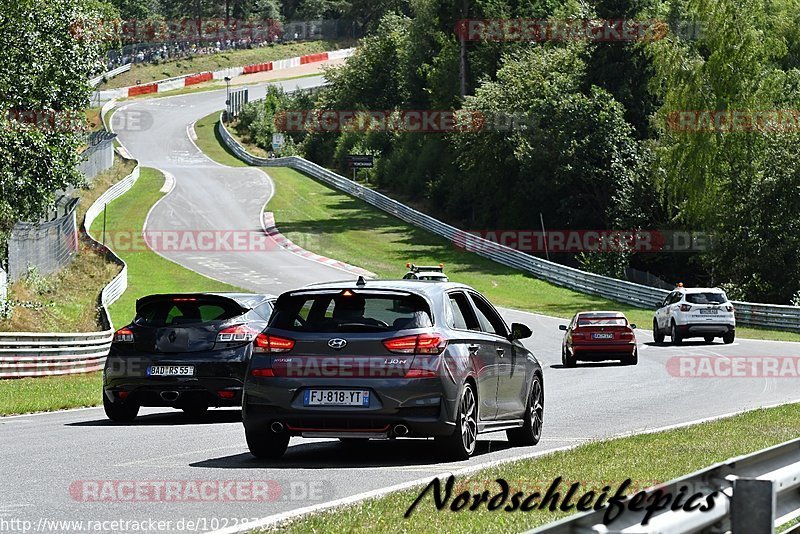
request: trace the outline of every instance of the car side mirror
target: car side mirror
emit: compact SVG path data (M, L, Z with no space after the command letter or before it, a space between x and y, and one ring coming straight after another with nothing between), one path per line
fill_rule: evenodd
M524 324L520 323L512 323L511 328L511 334L510 336L512 341L518 339L523 339L530 338L533 334L532 330Z
M636 329L637 327L637 325L632 323L632 324L629 325L631 329Z
M562 324L560 325L559 326L559 330L566 331L568 329L567 325Z

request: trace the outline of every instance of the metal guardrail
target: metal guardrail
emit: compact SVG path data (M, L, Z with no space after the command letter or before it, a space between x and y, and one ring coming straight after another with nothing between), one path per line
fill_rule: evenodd
M502 264L531 274L546 281L584 293L596 295L642 308L653 309L670 291L664 290L583 271L539 258L466 232L438 220L316 164L296 156L273 159L260 158L248 153L231 135L220 119L218 129L221 137L231 151L244 161L252 165L271 167L289 167L309 175L335 188L360 199L411 224L443 237L459 247ZM737 324L800 332L800 307L763 304L735 301Z
M121 270L103 289L100 296L101 319L106 330L98 332L82 333L36 333L22 332L0 333L0 379L85 373L102 370L113 338L114 330L107 308L120 297L127 287L127 264L112 251L93 238L89 232L92 223L108 203L130 190L139 178L140 168L138 163L132 173L109 188L87 210L83 224L83 238L105 255L107 259L121 266Z
M105 79L110 79L131 69L132 65L133 64L129 63L121 66L106 72L96 77L89 80L90 86L95 87L101 83Z
M671 503L651 517L646 525L641 525L647 510L633 511L625 504L625 510L607 525L602 524L606 509L580 513L531 531L527 534L642 533L679 534L702 533L764 534L772 532L800 516L800 438L758 452L728 460L647 490L648 500L643 501L645 506L667 493L677 496L685 485L687 497L695 493L702 493L704 497L716 492L713 509L705 511L671 511Z

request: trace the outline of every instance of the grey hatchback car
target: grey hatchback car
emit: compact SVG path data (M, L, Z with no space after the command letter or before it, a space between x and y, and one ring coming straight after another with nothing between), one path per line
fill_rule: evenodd
M285 453L291 436L338 438L347 443L404 437L434 437L448 459L467 459L475 452L478 433L505 431L512 445L536 445L541 437L544 402L543 375L538 360L519 340L532 336L530 328L516 322L509 328L491 303L477 291L463 284L412 280L392 281L363 281L315 284L280 295L267 328L256 337L243 392L243 420L249 451L258 458L278 458Z

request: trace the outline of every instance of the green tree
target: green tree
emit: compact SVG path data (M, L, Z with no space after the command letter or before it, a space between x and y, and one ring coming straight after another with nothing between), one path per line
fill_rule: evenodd
M83 179L75 167L79 160L79 149L84 141L84 111L90 94L89 75L102 69L101 57L109 42L108 25L100 22L116 19L119 14L107 5L91 0L4 0L0 15L0 27L4 36L4 56L0 66L0 232L7 233L18 219L35 220L53 203L55 191L82 184ZM31 124L20 117L39 117L38 124Z

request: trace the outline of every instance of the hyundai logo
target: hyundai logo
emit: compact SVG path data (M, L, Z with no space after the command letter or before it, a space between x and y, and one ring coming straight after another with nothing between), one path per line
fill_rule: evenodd
M347 341L343 339L339 338L335 338L328 341L328 346L336 350L339 350L343 348L347 345Z

